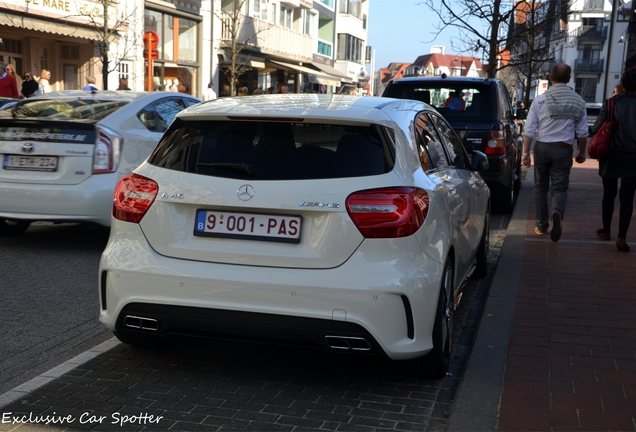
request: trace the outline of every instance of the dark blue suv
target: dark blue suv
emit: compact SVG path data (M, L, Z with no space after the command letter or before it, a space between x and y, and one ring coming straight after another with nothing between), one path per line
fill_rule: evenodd
M403 99L413 99L422 101L432 106L444 116L462 140L467 151L478 150L484 152L488 157L490 169L481 173L491 190L493 197L493 206L501 212L509 213L513 210L516 196L521 184L521 164L522 142L516 134L516 128L510 96L503 82L496 79L482 78L471 78L459 76L448 76L444 75L437 76L401 78L390 81L382 96Z

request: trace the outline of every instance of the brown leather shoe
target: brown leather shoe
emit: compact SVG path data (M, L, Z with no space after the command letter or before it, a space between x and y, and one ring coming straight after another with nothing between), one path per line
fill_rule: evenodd
M616 246L619 251L623 251L626 252L630 250L630 246L627 244L625 239L620 237L618 237L616 241Z
M602 229L604 228L599 228L596 232L598 237L599 237L603 240L610 240L611 238L611 234L608 232L606 232Z
M537 235L543 235L547 234L547 231L542 231L539 227L535 227L534 232Z

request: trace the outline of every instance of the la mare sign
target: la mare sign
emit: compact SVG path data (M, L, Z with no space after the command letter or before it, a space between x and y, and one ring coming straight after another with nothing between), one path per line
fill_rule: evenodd
M58 10L60 11L71 12L71 4L69 1L59 0L30 0L26 2L36 6L41 6L47 8Z
M35 7L40 10L44 9L70 13L73 16L99 18L103 18L104 14L102 2L98 3L88 2L82 2L80 3L75 0L25 0L27 7ZM107 1L106 4L108 11L108 17L114 17L118 15L113 1Z

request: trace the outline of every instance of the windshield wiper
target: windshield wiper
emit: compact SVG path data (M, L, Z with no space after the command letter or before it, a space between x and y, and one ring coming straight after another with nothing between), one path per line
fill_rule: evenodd
M252 175L255 173L255 169L252 164L242 163L197 163L197 166L206 166L214 168L229 170L233 170L244 171L248 174Z

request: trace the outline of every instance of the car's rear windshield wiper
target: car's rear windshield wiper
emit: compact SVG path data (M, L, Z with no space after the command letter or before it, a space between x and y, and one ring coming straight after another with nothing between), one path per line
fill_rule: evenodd
M255 173L255 169L252 164L242 163L197 163L197 166L206 166L214 168L229 170L236 170L245 171L246 173L251 175Z

